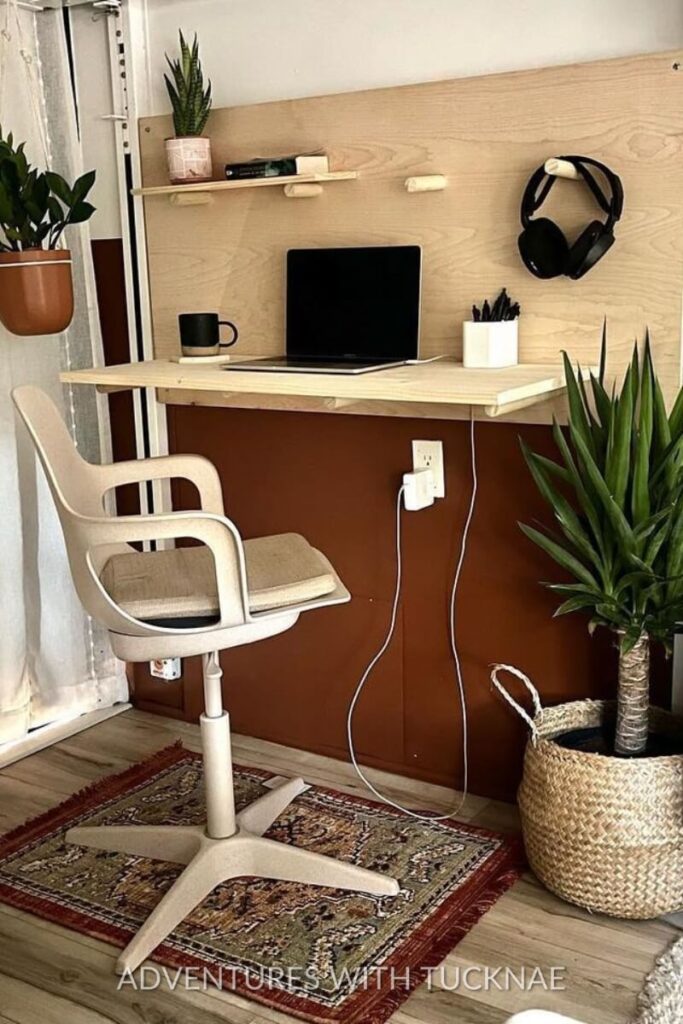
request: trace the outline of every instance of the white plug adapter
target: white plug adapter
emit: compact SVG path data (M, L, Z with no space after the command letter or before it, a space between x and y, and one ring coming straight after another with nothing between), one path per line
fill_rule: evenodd
M434 498L445 498L444 454L443 449L443 442L439 440L412 440L413 470L430 469L434 474Z
M434 504L435 496L435 483L433 471L427 468L422 468L403 474L404 500L404 506L407 511L417 511Z

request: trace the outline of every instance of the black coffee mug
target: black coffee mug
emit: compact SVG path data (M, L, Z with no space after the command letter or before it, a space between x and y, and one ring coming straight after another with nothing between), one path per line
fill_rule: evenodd
M229 347L236 343L239 336L237 327L230 321L221 321L217 313L183 313L178 317L182 351L184 356L189 357L209 356L218 355L221 349ZM220 341L220 329L222 325L229 327L234 334L229 341Z

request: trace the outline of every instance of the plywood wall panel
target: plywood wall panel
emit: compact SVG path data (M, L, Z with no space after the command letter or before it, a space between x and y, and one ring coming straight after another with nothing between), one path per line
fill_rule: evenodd
M244 353L275 354L283 350L283 257L288 246L420 243L424 250L422 354L461 353L461 324L472 304L505 285L523 305L520 358L527 362L555 362L563 347L585 362L595 362L602 317L609 316L612 370L622 366L634 335L649 325L668 396L676 389L680 373L681 285L683 281L683 72L674 71L675 53L658 55L217 110L209 121L217 178L225 161L322 147L329 152L333 169L358 169L360 180L329 185L318 199L291 201L276 188L217 194L210 206L177 208L163 196L145 199L156 355L164 357L178 352L176 317L180 311L215 309L239 323ZM530 172L551 154L580 152L608 163L623 179L627 198L614 249L584 280L539 281L526 272L517 253L520 196ZM170 118L154 117L140 122L145 185L165 183L163 140L171 131ZM559 182L549 209L573 233L596 213L577 183ZM402 184L407 175L446 173L450 186L442 193L407 195Z

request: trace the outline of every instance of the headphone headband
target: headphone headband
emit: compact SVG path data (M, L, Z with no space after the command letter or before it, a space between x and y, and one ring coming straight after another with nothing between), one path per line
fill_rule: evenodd
M573 155L563 155L557 158L571 163L576 169L598 204L607 216L606 227L610 228L620 219L623 208L623 189L620 178L606 165L592 158ZM521 224L526 228L531 220L531 216L538 211L547 198L557 179L555 175L549 175L542 164L531 176L523 194L521 208ZM608 199L585 164L594 167L602 173L610 186L611 198Z
M559 158L572 163L589 186L599 204L608 214L610 218L610 226L620 219L623 209L624 193L620 178L606 165L590 157L572 156L567 156ZM589 171L586 164L594 167L602 173L609 185L612 194L610 201L606 200L603 192L596 182L594 177Z

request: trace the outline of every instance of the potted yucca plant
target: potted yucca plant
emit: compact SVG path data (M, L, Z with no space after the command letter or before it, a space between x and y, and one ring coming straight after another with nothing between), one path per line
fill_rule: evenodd
M683 618L683 390L667 416L661 387L654 371L648 336L641 359L636 345L620 391L607 392L604 381L606 340L604 334L599 374L590 376L591 402L580 371L574 372L565 353L564 358L569 404L568 433L555 422L552 429L561 460L558 464L533 453L522 441L523 454L540 491L551 506L560 532L554 535L523 524L523 531L574 578L573 583L548 583L548 587L563 598L556 615L579 611L590 614L589 630L603 626L613 631L619 650L618 708L613 752L621 757L647 753L649 697L649 640L659 641L670 650L674 625Z
M522 677L534 696L535 716L526 719L532 731L518 797L528 857L534 872L558 895L593 910L624 917L645 918L683 908L683 723L669 712L650 706L650 643L657 642L670 649L675 622L683 620L683 390L668 413L654 367L648 336L640 354L637 344L620 388L605 383L606 338L604 330L599 372L586 380L564 355L568 402L568 428L552 423L558 460L534 453L522 442L524 456L539 490L553 511L555 530L522 525L523 530L570 578L546 584L562 600L555 614L586 613L589 630L608 628L618 650L617 701L583 700L544 709L531 681Z
M0 127L0 320L9 331L20 336L52 334L64 330L70 323L73 313L73 295L70 250L59 247L65 228L88 220L96 210L86 199L95 181L95 170L85 173L71 186L55 171L40 172L29 163L24 151L25 143L15 146L12 132L5 137Z
M212 179L212 165L210 139L202 135L211 109L211 81L205 87L196 33L191 49L187 44L181 30L179 34L180 57L172 61L166 54L166 59L172 74L172 79L164 75L166 86L172 106L175 136L166 140L166 149L170 181L174 183L204 182Z

